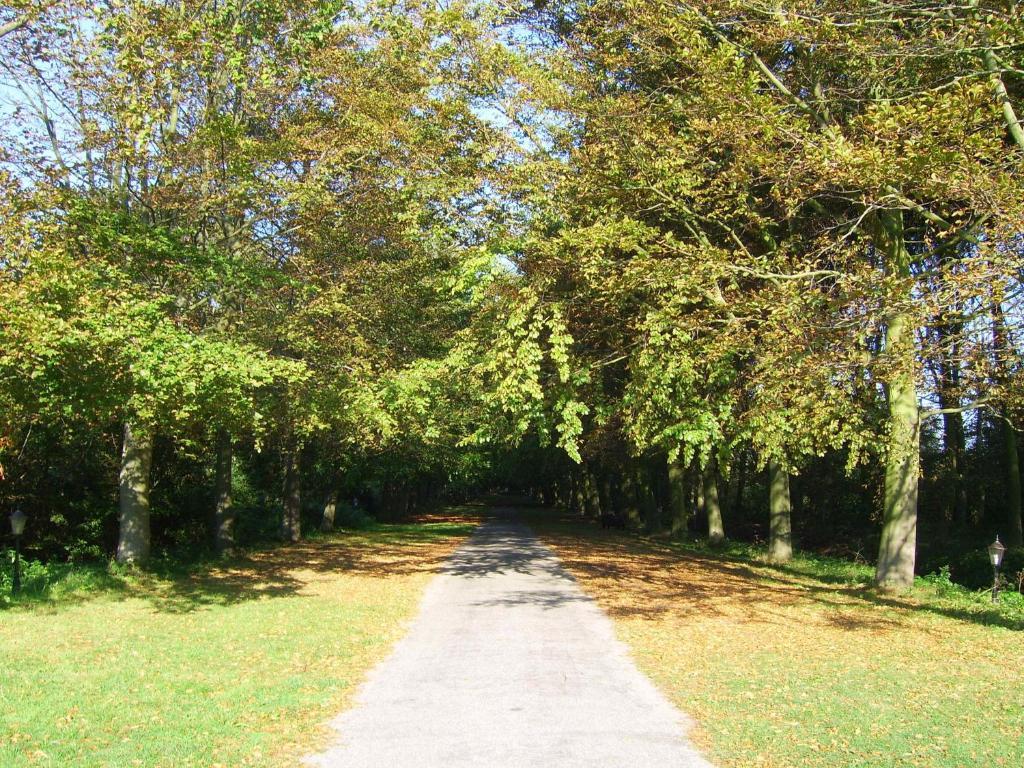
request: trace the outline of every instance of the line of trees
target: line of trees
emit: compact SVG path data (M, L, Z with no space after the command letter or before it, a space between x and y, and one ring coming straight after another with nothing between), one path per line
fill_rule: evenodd
M23 505L52 553L102 555L112 545L120 562L143 562L151 555L151 508L158 503L168 544L185 528L210 526L218 550L232 549L239 485L254 486L247 497L280 503L280 533L287 541L299 538L303 480L318 480L324 498L405 488L403 508L463 470L447 421L427 413L426 402L438 372L423 364L447 352L469 306L461 290L464 256L480 239L466 215L485 204L480 169L487 161L490 131L473 113L470 101L487 72L464 14L425 3L381 4L256 0L63 2L8 5L2 27L3 131L0 238L0 427L3 506Z
M1024 411L1021 386L1024 42L1017 4L793 0L489 2L253 0L69 2L23 1L0 14L3 90L0 304L0 503L24 505L46 520L51 541L115 539L117 558L137 562L149 556L154 495L169 532L188 518L224 550L232 548L239 497L276 498L284 538L299 537L304 483L314 487L327 523L344 497L367 492L402 510L442 489L509 481L528 464L537 491L590 514L634 518L653 531L699 527L714 541L764 516L771 557L785 561L805 520L877 530L877 583L892 590L910 587L917 562L919 509L942 531L999 531L1010 545L1021 546L1019 429Z
M539 3L523 20L541 51L533 82L507 107L523 139L530 215L513 258L521 272L509 304L530 310L521 343L536 346L536 392L544 391L557 434L582 464L559 483L559 495L581 509L626 511L654 530L700 508L711 540L724 537L719 485L726 476L742 489L752 466L763 469L771 555L784 560L792 553L789 475L808 474L801 493L814 497L825 457L840 456L851 475L878 467L878 503L864 505L881 513L876 579L882 588L906 589L915 572L922 446L931 472L945 479L951 501L941 517L999 531L1012 546L1021 546L1019 459L1022 250L1021 166L1024 138L1020 125L1022 24L1014 3L743 2L631 2ZM1002 451L986 518L969 496L968 449L990 458L994 432ZM524 355L518 351L506 361L506 377Z

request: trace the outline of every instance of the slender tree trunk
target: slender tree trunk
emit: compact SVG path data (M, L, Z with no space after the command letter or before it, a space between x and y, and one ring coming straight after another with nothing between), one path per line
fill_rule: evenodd
M615 503L616 498L613 483L609 472L603 472L600 478L597 487L600 499L601 513L611 515L617 514L618 510Z
M944 431L944 447L947 453L952 490L952 519L959 527L965 527L967 523L968 510L964 472L964 462L965 442L963 422L963 416L959 413L948 413L943 415ZM940 408L955 407L950 405L944 405L940 398Z
M339 495L338 491L335 489L329 493L323 509L320 527L321 532L331 532L334 528L337 504Z
M902 591L913 586L916 552L918 487L920 468L920 415L915 382L916 359L913 320L906 310L897 308L888 315L885 337L885 351L893 371L887 383L889 415L887 427L883 524L875 581L883 589ZM890 272L902 280L910 276L910 257L904 241L902 213L897 211L884 211L879 214L876 245L884 254Z
M736 475L735 490L730 511L733 519L736 519L743 514L743 508L744 494L747 480L749 459L749 450L745 449L741 450L735 471Z
M635 469L627 465L624 469L621 479L620 490L620 495L622 499L622 507L625 518L630 522L634 522L641 517L639 498Z
M698 517L706 520L705 490L704 487L704 472L699 466L695 466L694 470L695 479L693 492L694 498L694 505Z
M644 461L636 466L636 485L645 527L648 533L659 533L662 529L661 517L655 494L652 488L651 474Z
M301 540L301 468L300 449L295 446L289 446L285 453L284 511L283 516L281 533L283 541L294 542Z
M769 460L770 510L769 559L778 563L788 562L792 557L791 501L790 494L789 475L777 460Z
M964 475L965 468L964 457L966 445L963 414L957 412L943 413L943 445L950 484L947 509L951 512L948 516L959 528L965 528L968 521L968 511L967 496ZM957 352L955 341L948 357L940 361L938 395L941 409L954 409L961 405L959 394L960 376L959 364L956 359ZM962 330L962 323L950 323L939 327L940 338L945 343L948 338L958 336Z
M688 526L689 511L687 501L686 468L678 458L668 463L668 473L670 504L670 533L674 535L686 530Z
M234 531L235 515L232 500L232 445L230 433L225 430L218 430L216 441L216 467L214 521L215 527L215 549L221 555L229 555L234 547Z
M581 517L585 517L587 513L587 499L585 485L585 476L582 466L573 473L573 500L574 510L577 515Z
M1012 547L1019 547L1024 545L1024 530L1022 530L1021 497L1021 483L1020 462L1018 450L1018 433L1011 423L1005 423L1005 449L1008 473L1007 478L1007 501L1008 529L1005 543Z
M583 483L585 498L585 505L587 514L595 519L599 518L602 513L602 508L597 481L592 471L585 469L583 476Z
M124 426L122 455L119 482L119 536L116 558L119 563L143 563L148 560L151 550L150 527L150 492L153 449L153 434L145 427L128 421Z
M717 462L712 458L704 468L702 474L702 491L704 507L707 517L709 542L718 543L725 539L725 534L721 508L719 498L717 478Z

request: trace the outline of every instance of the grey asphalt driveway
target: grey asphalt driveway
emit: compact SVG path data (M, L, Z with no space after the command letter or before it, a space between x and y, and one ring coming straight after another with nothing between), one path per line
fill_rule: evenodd
M332 722L339 741L326 752L306 759L309 764L331 768L441 768L676 767L709 766L685 741L685 717L668 703L635 666L614 636L609 620L560 566L556 557L523 525L497 519L484 525L452 556L441 574L429 585L417 618L391 655L370 674L353 707Z

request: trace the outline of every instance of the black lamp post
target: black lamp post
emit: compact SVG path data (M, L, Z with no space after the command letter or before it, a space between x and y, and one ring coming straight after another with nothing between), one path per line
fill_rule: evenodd
M988 551L993 568L994 574L994 579L992 593L992 603L998 602L998 589L999 571L1006 548L999 540L997 535L995 542L988 547Z
M21 587L20 560L20 539L25 527L27 517L20 509L16 509L10 516L10 523L12 532L15 538L15 558L12 588L12 592L15 596L20 593Z

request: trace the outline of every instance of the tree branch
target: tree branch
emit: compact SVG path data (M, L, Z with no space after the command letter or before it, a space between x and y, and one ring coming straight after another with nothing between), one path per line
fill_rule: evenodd
M26 13L21 16L14 19L0 26L0 39L22 28L28 24L31 19L31 14Z
M947 408L943 408L922 410L920 413L922 419L944 414L954 414L961 413L985 407L991 408L991 400L988 396L983 396L963 406Z

